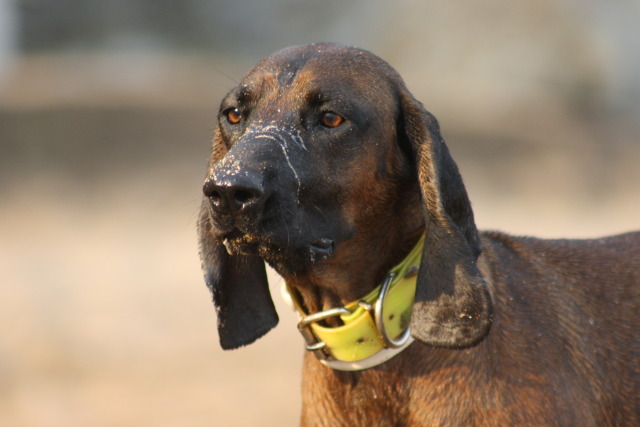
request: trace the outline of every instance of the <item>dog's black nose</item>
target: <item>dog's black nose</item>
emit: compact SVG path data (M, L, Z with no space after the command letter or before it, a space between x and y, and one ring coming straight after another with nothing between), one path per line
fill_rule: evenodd
M264 194L264 190L260 176L245 172L238 174L218 173L213 175L206 179L203 188L204 195L209 199L213 208L217 213L225 215L229 214L234 215L251 211L255 211L255 213L261 213L259 207L263 204Z

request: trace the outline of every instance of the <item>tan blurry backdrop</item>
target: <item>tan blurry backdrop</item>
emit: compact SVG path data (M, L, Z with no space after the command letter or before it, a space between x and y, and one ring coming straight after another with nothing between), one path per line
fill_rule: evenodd
M398 69L415 95L439 118L446 140L460 167L473 203L479 228L548 237L593 237L640 228L640 6L619 0L543 1L523 5L495 1L462 5L444 1L354 2L310 2L285 0L245 3L164 2L159 15L156 3L140 0L97 11L76 0L60 2L0 0L0 426L89 426L142 425L157 426L296 425L298 415L302 342L295 329L295 319L278 297L280 280L273 274L271 284L281 317L280 327L251 347L224 353L217 346L214 311L200 273L195 228L202 179L218 102L255 60L282 46L324 40L356 44L378 53Z

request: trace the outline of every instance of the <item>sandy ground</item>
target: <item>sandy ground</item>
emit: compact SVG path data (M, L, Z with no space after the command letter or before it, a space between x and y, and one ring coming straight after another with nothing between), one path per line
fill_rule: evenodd
M198 190L149 193L143 188L160 177L161 169L141 178L124 179L116 186L98 187L99 196L73 199L45 189L71 186L54 177L39 177L3 195L3 208L0 215L0 256L2 260L0 298L0 426L81 426L152 425L156 426L243 425L295 424L299 405L298 390L301 351L292 314L282 307L283 327L254 347L226 354L218 348L215 332L215 314L201 277L194 230ZM273 286L276 290L280 280L274 277ZM251 402L251 411L241 402Z
M195 226L210 123L205 119L185 126L202 130L204 138L186 154L156 147L163 154L151 162L137 164L136 139L174 139L184 132L177 121L172 134L161 126L163 118L138 134L134 125L125 142L115 147L116 134L100 143L114 143L114 149L76 154L73 144L55 151L56 166L46 164L51 155L26 155L23 146L19 164L3 161L0 213L0 425L49 427L150 425L155 426L280 426L297 424L300 403L299 392L302 341L295 330L295 318L277 295L282 281L273 274L271 284L281 317L280 327L251 347L226 353L217 346L214 310L201 276L196 244ZM640 228L640 150L635 142L602 147L576 130L558 136L575 142L562 146L544 135L534 141L514 141L460 131L445 134L465 178L480 227L548 237L589 237ZM41 125L64 147L64 136L52 124L61 120L37 117ZM85 170L78 164L86 165L92 154L106 159ZM107 155L115 150L117 156L112 162Z

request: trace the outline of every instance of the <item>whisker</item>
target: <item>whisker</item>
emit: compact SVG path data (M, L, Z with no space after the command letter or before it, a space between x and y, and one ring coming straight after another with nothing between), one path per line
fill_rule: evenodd
M230 80L230 81L234 83L234 85L239 85L240 83L239 81L229 75L225 73L221 70L215 67L214 66L214 71Z

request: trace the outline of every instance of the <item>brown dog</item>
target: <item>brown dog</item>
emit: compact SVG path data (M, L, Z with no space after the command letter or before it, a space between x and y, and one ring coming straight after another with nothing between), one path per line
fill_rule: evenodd
M302 424L334 426L384 425L447 426L490 425L553 425L576 426L640 425L640 232L596 240L543 240L513 237L498 233L478 233L464 184L439 132L438 123L408 91L399 75L382 59L362 50L329 43L284 49L262 60L222 102L204 192L199 228L201 252L206 280L214 296L221 346L227 350L249 344L273 328L279 321L269 294L263 259L282 275L302 317L300 329L308 343L303 376Z

